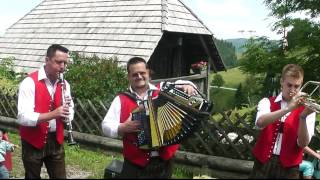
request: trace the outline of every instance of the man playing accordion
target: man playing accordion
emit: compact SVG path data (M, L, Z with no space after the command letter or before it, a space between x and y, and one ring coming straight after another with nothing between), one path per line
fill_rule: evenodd
M172 172L172 159L179 146L179 144L170 145L161 147L157 150L146 149L142 149L137 146L137 134L140 130L140 121L132 121L132 111L138 107L141 102L145 101L149 96L155 97L157 92L161 87L163 83L160 83L155 86L149 83L150 77L150 73L145 60L139 57L134 57L129 60L127 64L128 79L130 84L129 87L129 93L135 96L135 100L123 94L116 96L111 105L102 123L102 127L104 135L115 138L118 137L122 137L123 141L123 153L124 161L121 178L171 178ZM176 87L182 90L189 95L196 94L196 87L192 82L179 80L179 83L183 83L187 85L176 85Z

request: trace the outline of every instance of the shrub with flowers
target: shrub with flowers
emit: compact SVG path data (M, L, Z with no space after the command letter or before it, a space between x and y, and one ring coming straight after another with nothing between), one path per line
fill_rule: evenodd
M205 61L201 61L197 62L191 65L191 69L194 71L200 71L208 69L207 68L207 62Z

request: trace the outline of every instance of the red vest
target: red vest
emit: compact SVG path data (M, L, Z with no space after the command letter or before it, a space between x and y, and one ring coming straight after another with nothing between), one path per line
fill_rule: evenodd
M289 167L296 166L300 164L302 160L302 149L297 144L298 133L299 121L299 114L303 111L304 107L302 106L292 111L285 121L283 128L282 142L281 146L280 155L280 161L283 167ZM260 162L264 164L269 160L273 153L273 149L275 144L279 129L280 125L280 120L278 120L264 128L261 132L258 138L255 146L253 150L253 154ZM275 97L269 98L271 104L270 108L271 112L279 110L281 108L280 103L274 103Z
M20 127L20 134L21 138L27 142L35 147L35 148L42 149L46 143L47 136L49 129L49 122L42 122L35 127L21 126ZM45 80L38 81L38 71L34 72L29 75L33 80L35 84L35 97L34 101L35 103L34 112L41 113L46 113L50 112L50 103L51 97L44 81ZM56 122L56 135L57 141L59 144L63 144L64 138L64 126L63 122L59 119L57 119ZM54 96L54 108L61 106L61 87L60 83L58 83Z
M138 165L142 167L146 166L150 160L150 152L149 150L145 150L138 148L136 144L137 140L137 134L135 133L130 133L132 134L128 134L123 137L123 156L127 159L133 163ZM119 95L121 103L120 123L124 123L127 119L132 111L136 108L138 107L137 103L132 99L125 95L120 94L122 95ZM177 145L173 145L162 147L159 149L159 153L160 157L164 160L168 160L173 157L173 156L179 147L179 144L175 144ZM154 97L158 94L157 93L153 93L153 97Z

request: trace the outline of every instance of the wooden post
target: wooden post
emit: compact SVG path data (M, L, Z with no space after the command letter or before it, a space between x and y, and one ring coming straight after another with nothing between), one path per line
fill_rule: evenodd
M211 65L210 67L210 62L213 62L213 59L210 52L208 47L203 37L203 35L198 35L199 38L202 44L204 49L208 56L208 60L207 75L205 82L205 87L207 99L209 100L210 96L210 90L209 86L210 88L209 79L210 71Z

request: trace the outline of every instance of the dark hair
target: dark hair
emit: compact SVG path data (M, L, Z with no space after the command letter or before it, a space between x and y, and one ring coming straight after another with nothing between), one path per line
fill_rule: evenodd
M129 66L134 65L132 64L143 63L145 64L147 69L148 69L148 66L145 60L146 59L144 59L140 57L134 57L130 59L129 60L127 63L127 72L129 72Z
M65 53L68 53L69 51L68 49L62 46L57 44L54 44L50 46L47 50L47 52L46 57L51 58L54 56L57 50L61 51Z

